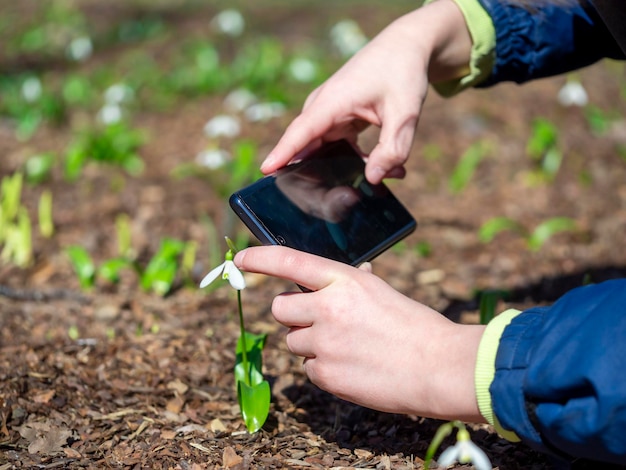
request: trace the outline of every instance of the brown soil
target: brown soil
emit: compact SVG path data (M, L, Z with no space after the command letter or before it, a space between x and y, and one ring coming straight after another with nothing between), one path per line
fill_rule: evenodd
M117 169L90 165L78 183L68 183L57 173L49 183L25 188L24 203L35 215L37 199L44 188L54 194L55 236L50 240L34 235L35 261L28 269L0 264L0 470L15 468L382 468L419 468L439 421L376 412L347 403L319 390L304 377L299 361L286 350L283 330L273 321L269 309L273 295L295 287L280 280L255 277L242 296L249 330L270 334L263 361L273 390L269 422L254 436L247 433L239 415L232 370L238 332L235 298L226 286L205 293L181 281L166 298L143 292L130 274L118 286L102 285L83 293L62 248L80 243L100 262L116 255L115 218L123 212L132 220L133 245L142 260L151 257L164 237L198 241L199 251L195 282L210 268L210 238L202 219L212 218L220 235L232 235L232 218L223 199L204 178L173 179L170 171L190 160L207 144L201 129L220 102L214 97L201 97L164 112L140 111L134 123L149 131L150 139L141 152L147 170L139 177L129 177ZM497 310L550 302L589 279L595 282L626 275L626 161L626 122L620 117L602 137L591 133L582 109L560 107L555 98L565 79L561 77L519 86L507 84L488 90L473 90L446 101L432 92L427 101L406 178L390 185L419 221L419 228L400 249L391 250L374 261L374 272L402 292L460 322L478 322L476 289L507 289L511 296ZM554 182L530 184L528 176L536 164L524 153L532 122L538 116L557 122L564 161ZM11 123L0 121L0 176L14 172L34 151L61 151L70 138L70 126L43 126L28 143L15 140ZM540 250L530 252L521 236L505 232L486 245L477 240L480 225L495 216L509 216L529 229L554 216L575 218L579 230L554 236ZM579 74L594 106L622 117L626 112L623 65L600 63ZM495 467L506 470L551 468L548 460L525 447L504 442L488 426L472 425L472 438L487 452ZM464 191L455 195L448 189L448 177L462 153L477 140L489 140L492 150ZM243 134L259 143L259 162L297 110L279 120L247 126ZM208 22L215 10L210 8L176 20L186 28ZM310 23L310 11L275 6L283 18ZM372 33L393 15L379 16L380 7L368 6ZM430 256L419 256L415 247L422 242L431 246ZM364 135L365 148L376 140L375 132ZM276 28L276 33L290 37L294 28ZM80 332L77 341L67 334L74 327ZM107 50L106 57L122 52Z

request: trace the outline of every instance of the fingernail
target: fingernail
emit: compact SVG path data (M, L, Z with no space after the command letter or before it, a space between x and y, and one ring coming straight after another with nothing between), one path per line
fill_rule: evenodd
M377 184L381 182L384 178L386 174L386 169L385 171L382 167L376 166L371 169L370 175L371 177L367 179L373 184Z
M271 154L269 154L262 163L260 168L262 172L273 164L276 159L275 155Z
M238 267L240 268L242 266L244 258L246 253L246 249L245 249L236 253L235 257L233 259L234 264Z

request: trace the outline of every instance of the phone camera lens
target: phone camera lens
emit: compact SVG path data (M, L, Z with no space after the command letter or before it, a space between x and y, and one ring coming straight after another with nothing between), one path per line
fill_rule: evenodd
M286 245L286 241L285 240L282 236L278 235L276 238L276 239L280 245Z

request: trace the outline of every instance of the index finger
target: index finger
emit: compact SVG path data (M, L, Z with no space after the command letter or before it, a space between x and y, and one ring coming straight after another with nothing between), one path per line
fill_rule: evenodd
M332 283L342 271L353 268L343 263L282 246L260 246L246 249L238 252L234 259L235 264L244 271L260 273L292 281L297 284L314 291L322 289Z
M273 173L287 164L297 156L313 150L321 145L321 138L332 126L332 121L329 120L327 115L320 115L316 116L309 112L303 111L300 115L295 118L285 131L283 135L261 165L261 171L265 174L269 174Z

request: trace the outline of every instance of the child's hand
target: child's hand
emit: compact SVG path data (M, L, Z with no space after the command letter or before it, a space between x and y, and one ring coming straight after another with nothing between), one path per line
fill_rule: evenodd
M429 78L434 81L451 78L469 63L471 40L461 12L451 0L439 0L398 19L385 29L308 97L301 113L290 125L276 146L260 167L265 174L272 173L285 165L295 157L318 147L324 142L345 138L355 144L358 134L371 124L381 129L378 143L369 155L366 167L366 178L375 185L387 177L404 177L404 166L409 154L422 106L427 94Z
M276 320L290 329L285 340L290 351L305 358L304 368L311 381L321 388L349 401L381 411L436 417L466 417L475 421L480 420L474 393L474 366L478 342L483 331L482 327L456 325L433 310L400 294L367 269L358 269L348 265L280 246L248 248L236 255L235 262L242 270L262 273L287 279L312 290L308 293L294 292L278 295L273 301L272 312Z

